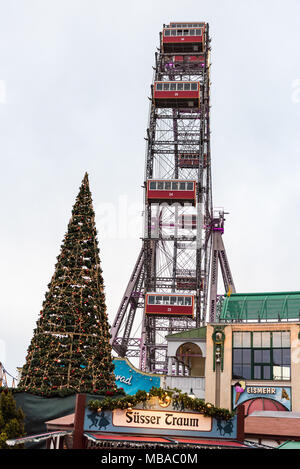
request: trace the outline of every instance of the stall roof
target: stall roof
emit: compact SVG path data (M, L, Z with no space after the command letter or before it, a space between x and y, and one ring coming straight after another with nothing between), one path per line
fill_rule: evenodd
M257 321L261 320L263 321L294 320L299 321L300 299L300 292L295 292L283 292L261 293L232 294L224 299L220 316L220 321Z
M94 433L84 433L84 436L88 439L92 441L102 441L125 442L150 443L156 443L169 444L174 442L167 438L162 437L148 436L131 435L125 434L120 434L106 433L96 432Z
M75 413L74 413L55 419L45 422L48 430L57 430L57 428L70 429L68 428L72 429L74 425L74 423Z
M137 435L120 434L110 433L94 432L92 433L84 433L84 436L89 440L95 443L108 442L119 444L124 444L128 443L132 446L141 444L158 445L171 445L177 447L189 446L202 447L206 447L236 448L249 448L250 446L234 440L195 438L189 438L169 436Z
M9 446L13 446L27 443L32 442L40 442L44 440L49 440L47 439L59 436L63 436L67 434L71 434L73 432L71 431L52 431L54 432L49 432L40 434L32 435L20 438L6 440L6 444Z

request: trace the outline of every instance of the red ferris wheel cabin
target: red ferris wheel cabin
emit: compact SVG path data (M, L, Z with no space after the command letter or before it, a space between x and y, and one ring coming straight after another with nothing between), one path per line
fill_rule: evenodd
M200 53L204 51L204 45L205 23L169 23L171 24L163 28L162 37L162 49L164 53L175 52L191 52Z
M163 202L171 204L175 202L182 204L187 203L191 203L193 206L196 205L196 181L186 180L161 180L153 179L147 181L147 199L149 202L158 203Z
M183 154L179 154L178 159L179 167L182 168L198 168L199 166L199 153L181 153Z
M162 59L162 66L165 71L169 71L171 72L177 69L192 70L197 70L205 67L205 59L204 55L193 55L186 54L182 55L164 55Z
M153 96L155 107L168 108L200 108L200 82L184 81L156 81L154 84Z
M188 295L173 293L168 294L155 292L156 293L147 293L145 296L145 313L149 315L168 316L173 316L177 317L182 316L193 317L194 313L194 295Z
M204 67L205 61L205 57L202 55L196 55L198 56L190 55L175 55L174 54L173 59L175 66L179 64L183 64L186 66L190 64L202 64Z

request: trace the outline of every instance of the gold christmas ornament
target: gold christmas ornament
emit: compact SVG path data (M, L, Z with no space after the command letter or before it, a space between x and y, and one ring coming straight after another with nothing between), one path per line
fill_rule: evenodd
M168 407L171 404L172 400L170 396L166 394L161 398L159 398L159 405L164 408Z

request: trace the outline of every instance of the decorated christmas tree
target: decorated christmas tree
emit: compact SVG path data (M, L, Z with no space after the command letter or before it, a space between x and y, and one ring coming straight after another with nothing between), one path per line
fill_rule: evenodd
M106 310L104 288L99 253L92 201L87 173L85 175L73 209L72 214L56 265L55 269L34 333L22 372L19 388L26 391L42 395L67 394L73 392L111 393L116 390L111 351L109 326Z

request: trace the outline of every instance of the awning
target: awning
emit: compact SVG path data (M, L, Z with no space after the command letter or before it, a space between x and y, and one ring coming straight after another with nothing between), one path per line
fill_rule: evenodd
M212 439L187 438L170 436L170 437L139 435L133 435L110 433L93 432L95 433L84 433L84 436L90 441L97 445L103 445L106 443L111 443L113 447L116 445L120 446L128 444L132 447L143 445L166 445L174 447L183 447L187 446L192 447L204 447L235 448L249 448L249 445L244 444L234 440Z
M70 431L58 431L56 432L50 432L41 434L33 435L15 439L6 440L6 444L9 446L12 446L26 443L31 442L39 442L44 440L48 440L50 438L61 436L63 436L67 434L71 434L74 432Z
M249 446L234 440L212 439L205 439L187 438L183 438L179 437L181 438L174 438L174 442L182 444L208 446L212 447L212 446L236 448L249 448Z
M171 444L175 442L167 438L161 437L148 436L130 435L121 434L103 433L96 433L84 433L84 435L88 440L96 442L102 441L123 442L130 442L130 443L134 442L138 443Z

